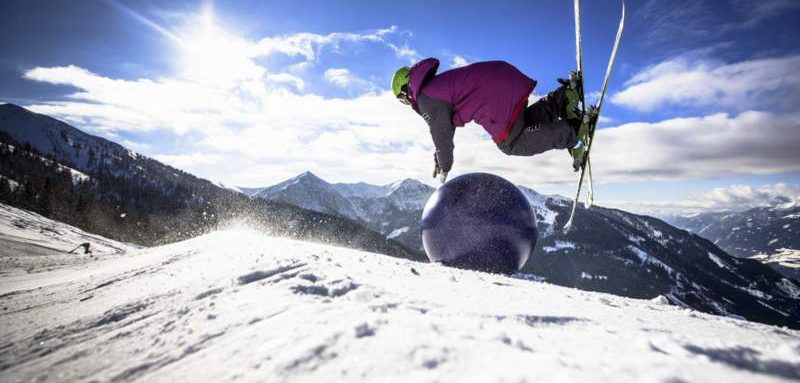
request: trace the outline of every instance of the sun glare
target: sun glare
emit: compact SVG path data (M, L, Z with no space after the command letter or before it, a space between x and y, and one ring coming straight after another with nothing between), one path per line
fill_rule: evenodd
M240 81L258 78L263 75L263 69L253 62L252 51L252 44L245 39L227 31L217 23L213 9L210 5L204 7L201 13L189 21L182 36L180 47L179 69L183 77L188 80L217 87L232 87L237 85Z

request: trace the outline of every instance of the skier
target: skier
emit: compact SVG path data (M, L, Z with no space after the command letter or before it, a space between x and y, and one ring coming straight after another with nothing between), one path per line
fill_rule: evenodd
M92 252L90 249L91 244L87 242L88 243L83 243L79 245L75 248L68 252L68 254L72 254L73 253L80 248L83 247L84 251L84 254L92 254Z
M501 61L480 62L436 74L439 64L437 58L427 58L412 66L398 69L392 79L393 94L403 103L411 106L428 124L435 148L433 177L444 183L453 164L453 139L456 127L461 127L473 120L489 133L500 150L507 155L530 156L554 149L568 149L573 159L573 167L577 169L582 163L589 130L578 110L580 78L573 72L568 80L558 79L562 86L528 106L528 97L537 83L509 63Z

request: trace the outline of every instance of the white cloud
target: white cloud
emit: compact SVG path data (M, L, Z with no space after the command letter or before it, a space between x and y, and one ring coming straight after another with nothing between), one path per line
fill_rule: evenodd
M38 70L35 77L73 85L83 90L67 102L33 105L35 111L60 117L79 118L95 129L150 130L168 128L179 134L195 134L194 151L224 156L227 160L217 163L183 162L191 172L230 184L263 184L280 181L280 177L311 170L332 180L385 182L408 176L427 178L431 160L432 144L424 121L408 108L396 102L389 92L363 95L352 99L328 99L312 94L301 95L286 89L271 89L261 82L226 93L171 79L128 81L107 79L73 67L69 70ZM598 131L592 158L597 182L617 182L683 179L782 173L800 171L795 149L800 146L800 135L796 134L800 115L757 112L745 112L738 115L716 114L703 117L671 119L655 123L632 123ZM495 172L523 184L534 186L575 182L567 151L552 151L533 157L510 157L500 153L485 132L475 124L457 130L454 175L474 171ZM47 73L63 73L51 79Z
M755 207L768 206L776 205L776 201L796 201L800 200L800 187L796 185L789 185L781 183L770 185L765 185L758 187L754 187L750 185L732 185L727 188L716 188L697 197L692 198L690 201L710 210L744 210Z
M433 148L425 122L409 108L401 104L388 92L369 91L347 100L297 92L307 86L298 73L285 67L273 70L254 58L267 52L293 52L303 58L314 57L318 45L349 41L379 41L394 31L390 28L366 34L299 35L255 43L220 30L217 36L197 34L198 38L216 42L203 49L226 45L221 51L231 55L220 67L193 68L191 62L175 76L152 79L120 80L99 75L77 66L35 68L25 73L27 79L77 88L67 101L33 104L31 110L75 122L79 127L108 136L119 131L143 132L168 131L184 142L181 154L153 143L153 150L174 153L160 158L188 171L226 184L255 186L274 183L309 169L331 181L362 181L382 183L405 177L429 179ZM666 120L658 123L635 123L598 131L593 157L595 179L601 182L659 179L684 179L800 171L795 149L800 145L800 135L796 134L799 115L745 112L733 117L721 113L704 117ZM571 160L566 151L552 151L533 157L510 157L502 154L484 131L475 124L457 130L454 175L476 171L494 172L519 183L536 187L575 182L576 175L571 172ZM346 68L330 68L325 75L330 82L351 88L358 78ZM217 69L226 73L210 79L197 75L208 72L212 77ZM213 51L191 52L189 56L200 53L214 57ZM261 52L254 54L250 48L260 45Z
M322 47L330 46L337 51L343 42L365 42L384 43L393 50L397 52L398 50L397 46L386 41L387 36L396 32L398 27L392 25L391 27L377 30L373 32L360 34L358 33L344 33L338 32L325 35L310 33L302 33L273 37L267 37L260 40L256 43L253 49L254 54L258 56L267 56L274 53L281 53L290 56L302 56L308 61L313 61L317 56L319 51Z
M266 76L266 81L270 83L277 84L284 84L293 86L297 91L303 91L305 87L305 83L303 79L299 77L292 74L286 73L278 73L272 74Z
M32 110L66 120L85 130L111 137L120 132L143 132L166 131L178 135L183 152L157 157L198 175L232 184L267 184L308 169L337 180L370 180L378 182L427 173L430 149L424 122L388 93L379 93L374 85L343 68L328 73L330 81L351 87L356 97L349 99L327 98L313 94L300 94L308 86L302 77L323 48L348 49L345 44L368 42L390 47L386 39L398 30L394 27L364 33L298 34L266 38L255 41L226 32L207 18L181 32L181 66L175 75L152 79L118 79L106 77L76 66L32 68L24 74L27 79L77 88L65 101L28 104ZM305 61L293 60L274 71L263 58L273 54L282 54ZM153 142L153 151L176 150Z
M449 67L453 68L457 68L465 66L469 64L469 62L463 57L459 55L454 55L452 59L451 66Z
M716 188L702 193L691 195L684 200L670 201L621 201L611 200L602 202L604 206L614 207L629 211L660 216L669 216L675 214L683 214L713 211L741 211L757 207L774 206L781 203L790 202L800 203L800 185L776 184L756 186L748 185L733 185L723 188Z
M628 123L615 128L599 130L593 151L593 162L598 168L596 173L607 180L692 179L738 175L774 174L800 171L796 148L800 146L800 135L796 135L800 114L777 114L762 112L745 112L733 117L723 113L700 117L671 119L655 123Z
M394 52L397 58L403 58L407 59L409 63L413 63L418 62L421 57L416 50L409 47L408 43L404 43L401 47L395 44L389 43L387 44Z
M775 16L781 15L796 9L800 8L800 3L794 0L762 0L758 1L736 0L733 7L743 16L743 20L725 25L726 29L744 29L753 27Z
M234 184L267 184L306 170L312 170L333 180L369 180L380 182L408 176L422 177L427 171L431 148L424 122L387 92L379 94L370 93L350 99L329 99L313 94L298 94L286 88L271 88L268 81L244 82L227 89L172 79L126 81L105 78L76 67L64 68L39 68L28 77L43 81L66 84L79 88L70 101L30 105L31 110L64 119L83 122L77 126L95 132L150 131L167 129L191 139L186 148L191 153L156 156L161 160L201 176Z
M355 80L354 76L348 69L344 68L332 68L325 71L324 76L327 81L335 85L342 87L347 87L351 85Z
M743 110L764 105L772 107L787 107L779 102L787 93L794 95L800 94L800 77L796 73L800 63L800 55L780 58L757 59L728 64L719 63L708 60L690 60L679 58L666 61L645 69L626 82L626 88L612 96L611 101L616 104L643 111L650 111L665 105L696 107L723 106Z
M727 35L733 32L741 33L765 22L772 18L800 8L800 4L795 0L736 0L727 2L723 5L716 1L680 0L665 1L659 0L642 1L633 9L632 20L636 20L640 27L638 39L644 44L651 46L664 46L684 50L686 42L730 40Z
M200 153L192 153L190 154L178 154L176 155L160 154L153 155L153 158L177 168L191 168L200 165L212 165L224 160L224 157L217 155L212 155Z
M365 80L354 74L345 68L329 68L324 73L324 78L330 83L342 88L360 91L376 91L377 86L369 81Z

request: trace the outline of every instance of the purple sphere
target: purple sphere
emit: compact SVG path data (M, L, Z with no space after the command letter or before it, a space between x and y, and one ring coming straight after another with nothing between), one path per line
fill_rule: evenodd
M512 273L521 269L534 250L538 234L534 212L522 192L514 185L501 177L484 173L472 173L457 177L445 183L430 197L423 211L421 223L422 242L428 258L432 261L455 267L498 273Z

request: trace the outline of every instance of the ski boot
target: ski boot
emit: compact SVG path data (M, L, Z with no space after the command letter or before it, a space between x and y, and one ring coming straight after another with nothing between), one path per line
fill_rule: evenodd
M564 95L566 102L563 118L571 122L575 127L582 120L580 104L582 91L582 76L577 71L571 71L569 79L564 79L560 78L556 80L565 88Z
M567 150L573 159L573 170L576 172L580 170L586 163L588 147L591 139L591 125L594 108L590 108L584 116L576 133L577 143L571 148Z

